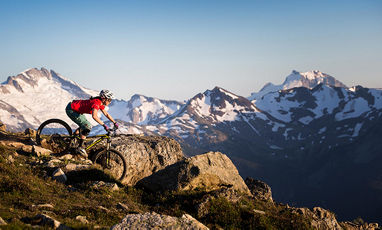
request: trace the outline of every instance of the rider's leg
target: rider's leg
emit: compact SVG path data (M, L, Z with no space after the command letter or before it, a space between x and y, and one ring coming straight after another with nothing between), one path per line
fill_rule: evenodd
M80 128L77 128L74 133L75 135L79 135L80 131Z

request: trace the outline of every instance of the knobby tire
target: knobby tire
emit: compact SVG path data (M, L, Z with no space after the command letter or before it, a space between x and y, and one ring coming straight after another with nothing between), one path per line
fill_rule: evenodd
M53 151L57 151L62 152L68 150L71 136L72 136L72 130L70 126L64 121L60 119L49 119L41 124L38 129L36 135L36 140L37 144L41 146L44 138L45 139L47 140L47 145L51 145L50 146ZM60 126L60 131L62 132L57 131L56 133L53 128L49 128L49 125L56 125ZM50 132L48 133L50 134L45 134L44 131ZM51 129L50 131L48 130ZM64 132L63 134L61 133Z
M96 154L93 159L93 164L98 164L102 167L103 171L109 172L114 178L118 180L122 180L125 176L127 171L127 163L125 157L118 151L114 149L104 149ZM113 161L111 162L107 162L112 165L107 165L106 161L108 151L110 153L110 157L109 160Z

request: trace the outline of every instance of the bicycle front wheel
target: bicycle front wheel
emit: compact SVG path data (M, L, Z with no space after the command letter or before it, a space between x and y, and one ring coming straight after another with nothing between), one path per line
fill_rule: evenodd
M51 119L42 123L38 129L36 136L36 140L37 144L45 148L47 148L57 153L61 153L68 150L69 148L72 134L72 130L68 124L64 121L59 119Z
M127 165L126 160L120 152L114 149L104 149L96 154L93 159L93 163L99 165L105 173L110 175L114 178L118 180L122 180L125 176L127 171Z

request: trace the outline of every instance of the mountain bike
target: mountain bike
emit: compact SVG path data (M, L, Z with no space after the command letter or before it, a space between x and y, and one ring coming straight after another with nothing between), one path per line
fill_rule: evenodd
M120 181L125 177L127 170L127 165L125 157L117 150L111 147L112 137L116 135L116 128L110 130L105 134L87 137L92 141L85 142L85 148L89 155L89 159L95 164L100 165L101 169ZM64 121L60 119L49 119L41 124L37 130L36 139L37 144L50 149L54 152L59 154L68 153L75 153L76 148L78 147L78 143L80 139L79 135L74 134L70 126ZM100 150L90 151L97 148L94 147L103 141L106 140L106 145L103 145Z

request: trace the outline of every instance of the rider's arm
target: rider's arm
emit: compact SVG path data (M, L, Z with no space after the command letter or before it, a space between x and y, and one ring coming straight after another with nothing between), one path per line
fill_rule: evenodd
M112 122L115 124L116 122L115 121L111 116L106 110L102 110L101 108L102 113Z
M92 113L92 117L95 121L101 125L104 125L104 121L103 123L98 116L98 109L94 109L93 107Z

